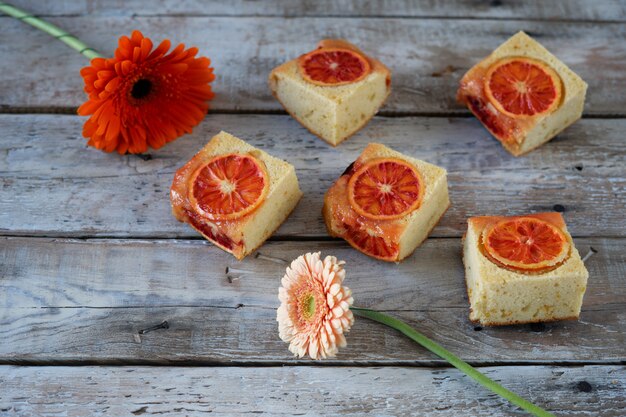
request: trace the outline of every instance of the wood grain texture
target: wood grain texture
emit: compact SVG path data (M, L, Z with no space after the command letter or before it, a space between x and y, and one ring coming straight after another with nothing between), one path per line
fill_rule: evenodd
M159 1L141 0L126 1L118 0L58 0L54 2L42 2L38 0L22 0L19 5L29 11L40 16L88 15L93 16L156 16L160 15L177 16L249 16L312 17L326 16L331 17L378 17L429 18L454 17L467 18L557 20L626 21L626 5L618 0L597 0L592 2L581 0L569 0L565 2L547 2L539 0L508 0L504 1L484 0L423 0L418 2L407 0L388 0L369 2L355 2L348 0L306 0L294 2L286 0L254 1L240 0L204 2L199 0L163 0Z
M223 129L295 165L304 196L295 211L276 234L275 238L298 237L318 238L327 236L321 213L324 192L369 142L381 142L399 151L447 168L452 206L433 232L433 236L460 236L465 231L467 216L490 214L518 214L540 211L562 210L573 236L624 236L623 209L626 204L626 178L623 167L626 151L623 142L626 120L581 120L552 141L525 157L513 158L472 118L374 118L367 127L337 148L332 148L310 134L290 117L274 115L213 115L208 116L193 133L150 154L150 159L105 153L86 147L81 135L83 118L66 115L0 115L3 137L0 147L0 234L16 235L150 237L198 237L196 233L170 215L169 190L174 173L215 134Z
M119 36L129 34L132 29L139 29L156 41L168 37L175 41L198 46L201 52L211 57L217 76L214 87L217 95L212 108L224 111L283 111L267 87L267 77L271 69L312 49L320 37L341 37L350 40L388 65L393 71L392 93L382 113L418 114L468 112L454 101L459 80L464 72L519 30L527 31L567 64L589 83L585 113L589 115L626 115L626 97L622 92L626 90L626 27L623 23L557 22L543 22L523 20L499 20L445 19L419 20L396 18L366 19L347 18L209 17L170 17L78 16L49 18L54 23L69 30L88 44L107 55L112 54ZM47 109L76 107L86 100L78 70L88 63L83 57L59 42L52 42L48 36L14 19L0 17L0 52L0 92L0 109L9 110Z
M319 37L346 37L388 64L394 70L393 93L381 114L385 116L468 115L453 99L459 79L466 70L519 29L528 31L590 83L585 116L626 117L626 4L620 0L549 2L534 0L452 0L355 2L339 0L201 2L197 0L88 0L47 2L23 0L20 5L72 32L96 48L110 55L118 37L136 28L157 41L166 37L195 46L213 59L217 75L214 113L208 116L195 133L144 157L109 155L86 148L80 135L83 119L66 115L0 115L0 235L49 237L0 237L0 404L0 417L167 415L328 415L503 416L523 413L450 367L441 360L392 330L359 318L338 358L321 363L294 359L278 336L275 314L279 281L287 261L311 249L335 254L349 263L347 283L354 291L357 305L383 310L403 319L517 393L561 416L622 416L626 407L626 257L624 144L625 119L585 119L536 152L518 160L509 155L472 118L380 117L337 150L327 147L286 116L243 113L283 113L267 89L266 78L272 67L311 49ZM591 275L580 321L484 329L469 322L459 239L468 216L562 210L581 254L597 251L586 263ZM239 262L201 239L170 215L168 192L174 171L222 128L295 165L305 196L296 211L258 255ZM448 168L452 207L422 248L399 266L373 261L338 241L327 241L320 213L323 193L367 143L380 141L398 150ZM88 62L68 48L20 22L0 16L0 112L71 112L85 99L78 70Z
M0 265L3 275L0 283L0 362L43 363L92 361L96 363L277 363L296 362L278 336L276 320L277 290L286 265L277 259L290 261L304 252L318 250L325 254L331 253L347 261L347 285L354 290L355 305L388 311L404 319L454 352L473 363L616 363L626 358L626 262L625 239L576 239L577 248L585 255L591 246L598 252L587 261L590 278L580 321L482 329L469 322L459 239L430 239L411 257L399 265L391 265L370 259L339 242L271 242L262 247L258 258L252 256L240 262L203 241L66 240L59 239L3 238L0 242ZM349 344L332 363L384 364L395 363L442 363L436 357L390 329L364 319L358 319L348 338ZM167 320L169 327L142 334L138 332Z
M500 416L525 415L523 411L491 393L454 369L394 367L364 369L339 367L230 368L92 367L50 367L42 368L2 366L0 370L0 381L3 391L0 401L0 416L32 417L73 416L117 416L136 415L199 416L207 414L222 416L238 416L250 414L268 416L300 415L305 416L400 416ZM572 368L551 366L481 368L486 374L508 388L559 416L601 415L607 417L621 417L625 406L626 366L588 366Z

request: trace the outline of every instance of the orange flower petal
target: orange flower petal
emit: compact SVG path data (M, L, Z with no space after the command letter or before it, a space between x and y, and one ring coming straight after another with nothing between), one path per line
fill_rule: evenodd
M77 113L80 115L84 116L89 115L96 111L99 106L99 103L95 101L89 100L81 105L78 109Z
M145 60L148 56L149 55L151 50L152 50L153 44L151 40L147 38L143 38L141 42L141 60Z
M134 30L131 35L131 39L134 44L140 44L141 41L144 37L142 33L143 32L137 31L139 30Z
M161 42L157 48L152 52L148 58L150 60L162 57L169 49L171 45L171 43L169 39L165 39L165 40Z

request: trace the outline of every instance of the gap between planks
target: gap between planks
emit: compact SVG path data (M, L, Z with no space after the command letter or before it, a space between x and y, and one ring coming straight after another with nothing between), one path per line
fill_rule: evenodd
M128 367L140 366L178 368L200 367L211 368L243 367L252 368L300 367L327 368L351 367L358 368L388 368L392 367L454 369L448 362L439 359L427 360L420 359L412 360L339 360L335 359L316 361L304 358L291 361L269 360L229 360L228 362L207 360L190 360L178 361L143 359L92 359L82 360L78 359L68 360L0 360L0 366L33 366L46 367L59 366L74 367L95 366ZM494 367L505 368L509 367L558 366L572 369L587 366L615 366L626 365L626 360L581 360L559 361L550 360L524 361L478 361L465 360L469 364L476 369ZM424 349L417 345L415 349Z
M130 242L137 241L168 241L173 243L210 242L201 236L176 236L153 234L145 236L143 235L127 235L127 236L99 234L95 235L90 235L87 233L81 233L78 235L74 232L52 234L38 233L13 233L15 232L4 233L0 229L0 238L22 238L45 239L58 239L78 241L126 241ZM269 237L265 242L294 242L325 243L329 242L342 243L346 243L344 239L331 237L327 235L285 235L277 234ZM619 235L577 235L571 236L575 239L623 239L626 247L626 237ZM429 236L424 242L430 239L436 239L461 240L460 236ZM580 255L585 256L585 252Z
M461 118L469 118L474 116L471 112L464 110L456 110L436 112L387 111L383 110L376 114L375 117L386 118L408 118L413 117L436 118L448 118L452 117ZM76 116L78 108L70 106L66 107L22 107L4 106L0 105L0 115L4 114L33 115L45 114L50 115L71 115ZM260 109L210 109L206 116L215 115L257 115L261 116L265 115L272 116L270 115L288 116L287 112L282 110ZM583 114L581 119L622 119L626 118L626 113L619 113L599 113ZM88 120L85 116L84 120Z
M514 22L521 21L555 23L600 24L616 24L626 22L626 19L606 19L600 20L584 18L577 19L565 18L515 17L477 16L421 15L423 16L410 16L398 14L394 14L373 16L333 14L308 14L296 15L274 14L269 13L265 14L239 14L235 15L231 14L179 13L159 13L155 14L143 13L132 13L117 15L114 17L139 18L168 18L172 17L183 18L239 18L243 19L248 18L271 18L292 19L307 18L372 20L383 19L420 20L463 20L486 21L509 21ZM79 13L59 14L35 13L31 10L33 16L46 19L51 18L74 18L89 17L93 15ZM4 18L9 19L10 17L4 15L0 15L0 19Z

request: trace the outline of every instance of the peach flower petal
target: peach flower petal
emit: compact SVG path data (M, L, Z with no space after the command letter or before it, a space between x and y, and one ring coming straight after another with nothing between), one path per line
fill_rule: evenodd
M277 311L277 318L280 338L289 344L289 349L296 357L302 357L308 354L312 359L318 359L335 357L339 348L347 346L344 334L349 331L354 322L354 315L349 309L353 302L351 290L343 285L345 277L344 262L332 256L328 256L322 260L319 252L315 253L308 253L299 257L292 262L281 281L278 296L281 303Z

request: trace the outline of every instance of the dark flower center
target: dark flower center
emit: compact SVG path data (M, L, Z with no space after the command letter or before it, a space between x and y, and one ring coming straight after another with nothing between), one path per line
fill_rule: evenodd
M131 96L136 99L141 99L146 97L151 92L152 88L152 81L145 79L139 79L133 86L131 92Z

